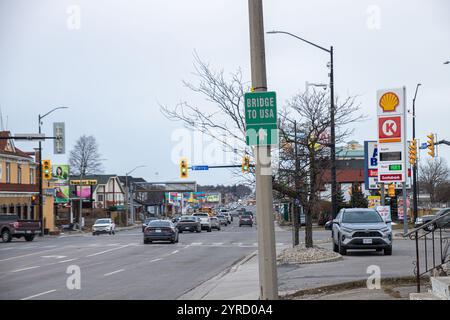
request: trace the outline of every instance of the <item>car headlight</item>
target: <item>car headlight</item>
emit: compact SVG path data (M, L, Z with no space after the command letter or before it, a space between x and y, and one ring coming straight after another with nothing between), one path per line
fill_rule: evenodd
M390 230L390 229L386 227L386 228L381 229L380 231L384 233L391 231Z
M351 233L352 231L353 230L344 227L343 226L342 231L346 233Z

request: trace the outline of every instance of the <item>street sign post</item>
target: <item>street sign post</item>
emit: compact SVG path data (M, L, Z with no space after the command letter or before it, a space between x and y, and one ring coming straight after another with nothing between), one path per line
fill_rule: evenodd
M276 92L252 92L250 93L246 93L244 97L246 129L246 139L247 145L269 145L278 144L277 114L276 101Z

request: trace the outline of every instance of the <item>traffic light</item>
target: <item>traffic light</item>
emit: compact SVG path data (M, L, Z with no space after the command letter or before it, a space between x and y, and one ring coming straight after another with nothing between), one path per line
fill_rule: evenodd
M188 178L188 164L187 159L183 158L180 162L180 178Z
M434 134L429 134L428 136L427 134L428 140L428 146L427 148L429 149L428 154L432 157L434 158L435 156L434 138Z
M242 172L245 173L249 172L249 157L250 156L246 155L243 157L242 164Z
M51 161L49 160L43 160L42 163L42 170L43 178L46 180L50 180L52 177L52 172Z
M409 161L412 166L413 166L416 164L417 154L417 144L415 139L411 141L409 147Z
M391 197L395 197L395 187L394 183L390 183L388 186L388 196Z

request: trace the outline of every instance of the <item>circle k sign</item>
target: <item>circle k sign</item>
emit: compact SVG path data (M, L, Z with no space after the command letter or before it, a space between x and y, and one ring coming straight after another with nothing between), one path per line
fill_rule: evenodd
M402 116L394 116L392 117L378 117L378 140L380 143L401 142L401 130Z

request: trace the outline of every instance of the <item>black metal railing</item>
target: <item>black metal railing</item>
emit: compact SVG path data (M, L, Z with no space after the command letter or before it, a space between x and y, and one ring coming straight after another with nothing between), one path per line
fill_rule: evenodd
M416 254L416 261L414 262L414 273L416 277L417 287L417 292L420 292L420 287L421 277L430 273L450 261L450 211L438 216L432 220L403 235L404 237L408 237L412 240L415 240ZM423 243L423 249L422 251L418 243Z

